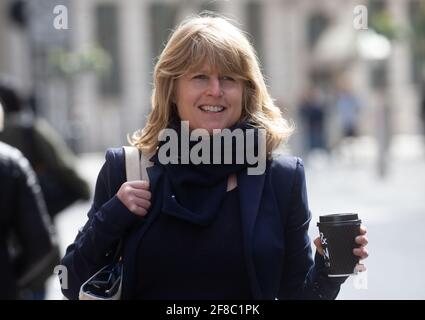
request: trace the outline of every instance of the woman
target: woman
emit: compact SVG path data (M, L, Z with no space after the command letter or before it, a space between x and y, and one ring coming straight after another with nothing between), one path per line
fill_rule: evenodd
M68 269L68 289L62 291L68 298L75 299L82 283L109 260L121 239L123 244L121 253L124 265L123 299L256 299L335 298L342 280L332 280L326 276L322 256L316 253L316 265L311 256L310 241L307 234L310 213L308 209L303 166L300 159L289 157L272 157L271 152L292 132L268 93L253 49L241 31L224 19L215 17L190 18L176 29L160 56L154 72L153 108L143 130L133 135L132 141L153 164L148 170L150 182L142 181L125 182L124 157L122 149L110 149L98 178L93 205L88 215L89 220L67 252L62 262ZM208 133L198 135L202 140L222 129L241 132L243 137L247 137L252 129L257 138L265 131L265 148L261 147L262 139L256 139L251 147L258 155L262 149L267 153L266 171L262 174L246 174L252 165L245 153L241 162L236 160L238 147L231 149L231 163L222 162L226 152L217 155L216 149L205 158L219 160L210 165L206 161L196 166L192 156L199 140L184 142L186 123L191 135L202 129ZM163 148L173 142L171 134L164 140L164 129L175 130L177 139L177 156L167 164L164 158ZM356 240L361 246L354 253L363 258L367 256L365 235ZM314 243L321 248L317 238Z

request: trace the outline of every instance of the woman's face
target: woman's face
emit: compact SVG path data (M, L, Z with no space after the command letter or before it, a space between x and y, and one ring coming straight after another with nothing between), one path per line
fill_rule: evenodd
M242 111L243 81L239 79L234 74L222 74L205 63L201 69L185 74L176 80L175 101L179 116L182 121L189 121L189 125L190 129L204 128L211 134L213 129L221 129L228 128L235 124L241 117Z

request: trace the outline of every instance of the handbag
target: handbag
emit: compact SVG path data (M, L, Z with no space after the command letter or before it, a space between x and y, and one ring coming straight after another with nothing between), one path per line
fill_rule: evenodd
M79 300L120 300L122 288L123 266L121 255L122 240L120 242L114 256L113 262L103 267L81 285L79 295ZM126 177L126 181L143 180L149 181L149 177L146 168L151 164L147 158L135 147L124 146L125 157Z

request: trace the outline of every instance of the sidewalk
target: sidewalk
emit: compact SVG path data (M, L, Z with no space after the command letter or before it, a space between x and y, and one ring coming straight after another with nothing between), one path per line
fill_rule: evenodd
M325 163L318 161L311 161L306 167L307 184L311 211L313 217L310 226L310 237L316 237L318 233L316 225L319 215L340 212L357 212L368 230L370 256L365 262L367 269L367 290L355 289L352 277L343 285L338 299L425 299L425 278L420 276L425 268L425 258L422 254L425 248L425 239L422 234L425 227L425 203L424 199L425 165L424 145L421 137L412 137L400 136L395 138L391 149L388 176L384 179L379 178L375 159L376 149L371 141L364 141L357 146L357 160L354 164L346 159Z

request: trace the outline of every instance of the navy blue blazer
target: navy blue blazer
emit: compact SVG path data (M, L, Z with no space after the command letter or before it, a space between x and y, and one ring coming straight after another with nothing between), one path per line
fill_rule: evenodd
M266 170L263 175L247 175L245 171L238 175L238 183L242 224L244 256L248 271L252 295L256 299L333 299L337 296L341 284L345 279L330 278L325 275L323 259L317 252L314 262L312 257L311 242L307 233L311 216L308 206L304 169L301 159L293 157L279 156L267 162ZM154 210L143 218L130 212L116 196L117 191L125 180L125 162L123 148L116 148L107 150L106 160L98 176L93 203L88 215L88 221L78 234L73 244L69 245L61 264L67 267L68 287L61 290L68 299L77 299L81 284L104 265L110 262L120 239L124 241L122 252L124 267L122 299L130 299L134 297L136 268L136 254L138 244L157 214L161 210ZM152 197L155 197L155 189L163 174L161 166L148 167Z

